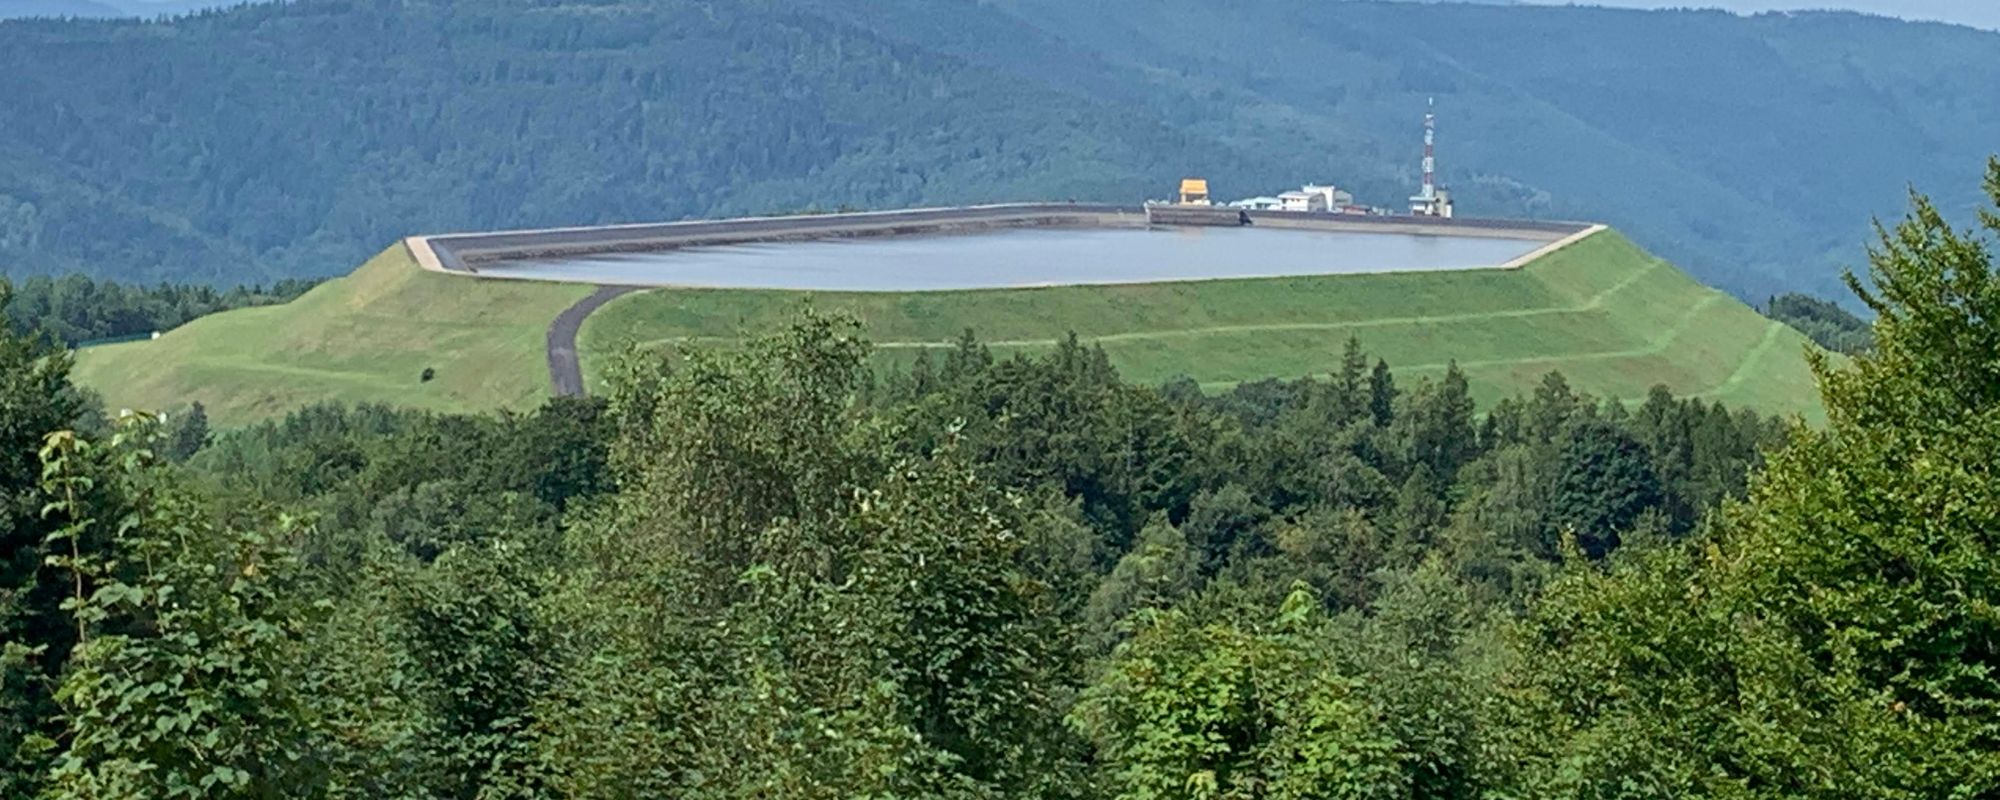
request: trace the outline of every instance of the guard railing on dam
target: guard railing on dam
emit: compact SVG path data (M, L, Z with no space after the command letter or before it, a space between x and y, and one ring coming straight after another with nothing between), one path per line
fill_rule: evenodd
M1248 216L1252 225L1336 231L1402 233L1425 235L1462 236L1493 236L1509 238L1558 239L1589 230L1594 224L1585 222L1388 215L1370 215L1282 211L1248 211Z

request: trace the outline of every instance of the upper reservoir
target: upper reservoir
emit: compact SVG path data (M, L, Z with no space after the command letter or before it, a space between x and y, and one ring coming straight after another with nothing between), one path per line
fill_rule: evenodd
M481 276L613 285L891 292L1027 287L1053 285L1141 283L1238 278L1495 268L1534 251L1559 236L1536 239L1258 228L1190 227L1182 228L1018 228L959 234L872 237L680 248L660 252L498 261L477 266Z

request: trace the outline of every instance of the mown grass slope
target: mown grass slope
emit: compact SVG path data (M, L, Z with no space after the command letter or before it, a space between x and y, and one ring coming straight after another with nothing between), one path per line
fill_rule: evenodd
M1560 370L1578 389L1629 400L1641 399L1653 385L1771 412L1798 412L1815 421L1823 415L1804 355L1808 340L1718 290L1704 286L1616 233L1605 231L1514 271L1486 270L932 293L807 293L669 288L620 298L590 317L579 338L588 375L626 346L736 341L747 332L771 329L808 302L817 309L850 313L862 321L883 363L906 362L925 350L946 348L967 327L1002 354L1048 347L1069 332L1101 345L1127 378L1149 383L1186 375L1216 391L1250 380L1324 373L1337 369L1344 342L1353 335L1407 379L1440 375L1454 358L1467 373L1481 404L1531 389L1549 370Z
M549 393L544 339L548 324L561 310L590 293L590 288L560 284L469 280L422 271L418 266L401 243L376 256L350 275L326 283L285 305L234 310L198 319L155 340L94 347L78 352L76 380L104 395L107 407L164 410L200 400L218 425L237 425L281 414L318 401L379 402L430 409L459 411L531 406ZM421 380L426 368L436 372L432 381Z
M1188 375L1215 392L1247 380L1329 373L1351 334L1408 380L1439 376L1453 358L1466 370L1481 404L1530 389L1550 370L1560 370L1580 390L1637 401L1655 384L1741 406L1822 418L1800 334L1693 280L1615 233L1602 233L1514 271L1485 270L927 293L826 293L668 289L629 295L606 306L584 324L579 343L590 383L615 353L631 345L729 344L783 324L806 304L860 318L885 368L947 347L968 327L1002 355L1049 347L1070 332L1102 346L1127 377L1147 383ZM589 286L467 279L423 272L400 244L288 305L237 310L202 318L152 341L100 346L79 353L77 380L103 394L110 408L169 409L200 400L218 425L241 425L321 401L380 402L452 412L530 407L550 392L545 349L546 327L562 310L590 293Z

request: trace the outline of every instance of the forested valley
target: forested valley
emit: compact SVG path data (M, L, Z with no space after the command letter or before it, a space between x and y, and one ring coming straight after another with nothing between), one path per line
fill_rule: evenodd
M632 352L599 398L555 400L528 414L468 417L329 405L241 431L209 432L188 413L103 419L66 381L67 354L44 339L0 333L0 780L4 797L961 797L965 798L1978 797L2000 792L1999 659L2000 353L2000 162L1992 165L1983 230L1959 230L1925 200L1882 241L1859 297L1875 312L1874 343L1849 361L1818 360L1831 423L1821 430L1660 392L1635 404L1578 394L1552 373L1533 394L1476 409L1457 371L1401 382L1357 340L1335 375L1249 384L1212 396L1185 382L1153 387L1124 382L1096 349L1074 341L1043 356L996 358L974 336L894 373L871 373L854 323L802 310L794 324L740 348Z
M167 22L13 20L0 27L0 275L86 275L130 283L252 284L344 274L398 238L412 234L665 220L846 206L869 209L976 202L1090 200L1131 203L1167 195L1184 176L1206 176L1225 200L1278 192L1308 181L1339 183L1366 204L1395 208L1417 188L1425 100L1438 101L1440 174L1467 216L1607 222L1704 281L1753 301L1792 291L1845 299L1838 269L1862 263L1871 216L1892 216L1907 185L1935 186L1945 209L1966 214L1979 200L1954 179L1983 160L2000 134L1995 104L1960 99L2000 96L2000 33L1830 13L1740 17L1714 12L1373 2L1227 3L1208 0L515 0L303 0L216 11Z

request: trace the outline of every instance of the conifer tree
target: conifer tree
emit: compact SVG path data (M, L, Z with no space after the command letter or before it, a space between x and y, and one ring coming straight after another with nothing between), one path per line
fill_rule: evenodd
M1993 206L1980 214L1981 230L1957 230L1923 197L1914 195L1911 214L1872 249L1869 286L1850 275L1850 284L1877 313L1876 347L1844 366L1814 355L1831 423L1822 431L1796 427L1743 504L1727 512L1711 538L1616 559L1608 573L1578 567L1551 588L1525 630L1530 649L1516 674L1510 749L1499 763L1518 765L1517 783L1532 796L1980 797L2000 792L2000 618L1991 612L2000 602L2000 479L2000 275L1991 249L2000 229L2000 159L1993 161L1985 184Z
M1398 394L1393 376L1385 360L1378 359L1370 374L1369 387L1369 411L1377 428L1388 428L1393 421L1395 405Z

